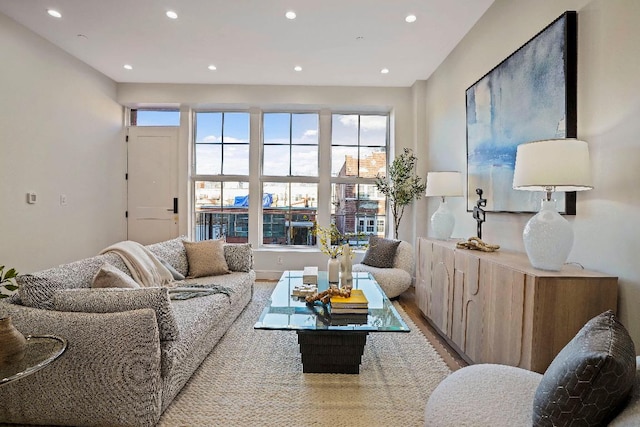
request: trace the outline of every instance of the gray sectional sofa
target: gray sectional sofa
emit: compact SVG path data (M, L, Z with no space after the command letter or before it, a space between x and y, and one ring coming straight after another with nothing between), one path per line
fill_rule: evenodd
M0 388L0 422L30 424L136 426L150 426L156 424L161 415L251 299L255 278L251 246L224 244L224 256L232 273L186 280L180 286L203 287L216 287L225 291L186 299L171 299L169 295L177 295L164 287L135 289L90 289L93 277L105 262L130 275L129 270L117 254L107 253L25 276L18 294L6 302L0 303L0 315L10 315L15 326L24 334L43 335L50 334L67 338L67 351L51 365L25 378L6 384ZM186 276L188 272L188 261L182 237L146 247L154 254L168 263L179 273Z

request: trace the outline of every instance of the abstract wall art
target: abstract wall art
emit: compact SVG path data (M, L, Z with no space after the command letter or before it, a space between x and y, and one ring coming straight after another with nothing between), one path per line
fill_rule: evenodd
M535 212L539 210L542 193L512 190L512 183L517 145L537 140L576 137L577 119L576 109L577 91L577 12L566 12L499 64L466 90L467 152L467 210L472 211L475 204L475 188L483 188L487 212ZM554 193L559 211L568 214L575 214L575 193Z

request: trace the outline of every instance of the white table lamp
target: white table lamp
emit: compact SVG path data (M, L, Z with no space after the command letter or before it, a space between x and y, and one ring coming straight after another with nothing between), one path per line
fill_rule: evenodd
M550 197L554 191L579 191L592 189L588 143L572 138L537 141L521 144L517 148L513 184L513 189L546 192L546 197L542 201L540 211L528 221L523 232L524 246L532 266L544 270L559 271L566 261L573 246L573 231L570 223L557 212L555 201Z
M431 216L431 223L436 239L445 240L450 238L455 225L455 217L448 208L445 197L456 197L463 196L462 176L460 172L428 172L426 183L426 197L441 197L441 202L439 207L435 213Z

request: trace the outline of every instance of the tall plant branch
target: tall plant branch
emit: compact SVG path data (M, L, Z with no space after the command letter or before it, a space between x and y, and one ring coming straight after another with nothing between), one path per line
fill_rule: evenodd
M389 167L388 176L377 175L375 184L378 190L386 196L389 202L394 220L394 238L398 239L398 231L401 220L403 216L405 207L413 201L422 197L426 188L426 184L420 177L415 174L415 169L417 158L413 153L411 149L405 148L401 154L395 158Z

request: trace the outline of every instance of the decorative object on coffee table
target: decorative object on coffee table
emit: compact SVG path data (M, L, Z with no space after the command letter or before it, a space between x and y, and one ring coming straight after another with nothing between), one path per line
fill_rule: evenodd
M315 227L313 232L318 238L320 245L320 250L329 257L327 264L328 279L331 284L339 284L340 262L337 257L341 255L343 250L342 241L344 237L334 224L332 224L328 227Z
M449 209L446 202L445 197L458 197L463 196L462 179L460 172L429 172L427 176L426 191L426 197L441 197L441 202L438 209L434 213L431 218L431 223L436 239L445 240L450 238L455 225L455 218Z
M352 260L353 254L351 250L349 243L343 245L342 253L340 256L340 287L347 289L351 289L353 285L352 264Z
M519 145L517 149L513 183L513 189L545 192L546 196L542 201L540 212L531 218L526 225L523 232L524 246L532 266L544 270L559 271L566 261L573 246L573 231L569 222L556 211L556 201L551 198L553 191L580 191L592 189L588 143L572 138L536 141Z

